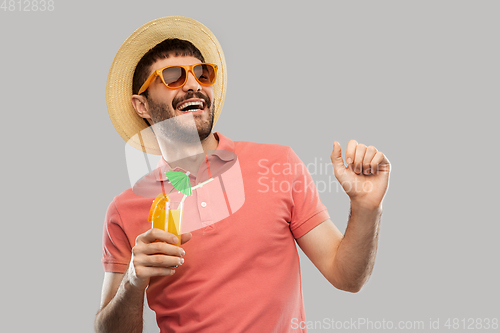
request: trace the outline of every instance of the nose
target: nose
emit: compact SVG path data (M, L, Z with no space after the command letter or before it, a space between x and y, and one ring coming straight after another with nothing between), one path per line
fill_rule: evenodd
M199 91L201 90L201 86L194 76L192 72L190 71L189 71L187 76L187 80L183 88L184 91Z

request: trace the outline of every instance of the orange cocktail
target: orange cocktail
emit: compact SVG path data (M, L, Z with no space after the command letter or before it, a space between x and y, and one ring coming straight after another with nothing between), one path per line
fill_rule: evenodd
M175 235L179 240L176 245L180 245L182 217L184 203L177 201L170 201L168 196L161 192L155 199L152 204L150 211L148 220L152 223L152 228L164 230Z
M175 245L180 245L181 231L182 218L183 212L183 202L170 201L168 207L168 218L167 231L177 236L180 241Z

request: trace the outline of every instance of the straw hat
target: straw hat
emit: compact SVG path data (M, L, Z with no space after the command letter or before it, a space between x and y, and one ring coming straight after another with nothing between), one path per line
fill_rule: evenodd
M214 126L218 119L224 102L227 82L226 65L222 49L214 34L201 23L191 18L180 16L171 16L157 19L145 24L132 33L121 46L112 62L107 81L106 90L106 98L109 115L115 128L122 138L135 148L151 154L162 155L152 129L141 131L148 127L142 118L138 116L131 103L133 75L138 62L150 49L167 38L177 38L189 41L199 49L206 62L216 64L219 68L214 86Z

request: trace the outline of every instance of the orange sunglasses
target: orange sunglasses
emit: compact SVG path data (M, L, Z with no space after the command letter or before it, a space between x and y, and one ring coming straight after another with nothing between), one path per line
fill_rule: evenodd
M178 89L185 85L188 77L188 73L191 72L199 84L206 86L210 86L214 84L216 80L217 69L218 69L217 65L206 63L198 63L200 64L188 65L179 65L169 66L156 70L143 84L138 93L141 94L146 91L155 78L159 76L166 87L172 89Z

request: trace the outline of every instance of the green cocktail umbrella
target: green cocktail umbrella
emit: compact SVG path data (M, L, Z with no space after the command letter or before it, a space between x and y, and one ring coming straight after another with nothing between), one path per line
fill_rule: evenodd
M184 193L184 195L181 201L184 201L188 195L192 195L192 190L199 188L213 180L211 173L207 155L205 155L205 159L207 167L209 178L208 180L198 184L191 188L191 183L189 177L190 173L189 171L185 173L178 171L173 171L171 170L166 172L166 176L173 187L169 193L171 193L175 187L179 192Z
M192 191L191 184L189 177L189 171L186 173L178 171L171 171L166 171L166 175L169 181L172 185L173 187L171 191L168 193L172 192L174 188L185 195L192 195Z

